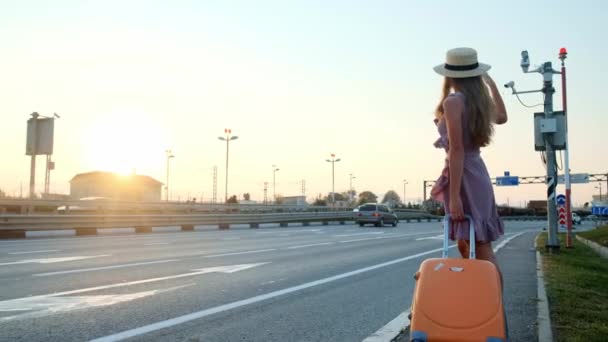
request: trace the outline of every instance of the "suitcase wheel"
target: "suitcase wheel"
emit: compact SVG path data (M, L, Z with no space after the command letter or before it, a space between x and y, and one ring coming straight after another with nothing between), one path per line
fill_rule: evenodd
M421 331L412 331L410 335L410 341L413 342L426 342L428 341L428 337L427 334Z

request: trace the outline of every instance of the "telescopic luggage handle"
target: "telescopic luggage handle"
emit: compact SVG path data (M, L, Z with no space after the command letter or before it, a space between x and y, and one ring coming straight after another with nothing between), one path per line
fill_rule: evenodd
M468 215L463 216L470 222L469 229L469 259L476 259L475 246L475 236L474 223L472 217ZM444 236L443 243L442 258L448 258L449 225L451 221L451 216L447 213L444 218Z

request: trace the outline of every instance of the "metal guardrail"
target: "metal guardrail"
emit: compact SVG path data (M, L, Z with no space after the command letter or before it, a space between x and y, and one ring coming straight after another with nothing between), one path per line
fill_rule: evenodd
M312 211L317 212L340 211L351 211L353 208L301 205L255 204L237 204L170 202L142 202L120 201L103 199L87 200L62 200L28 199L0 198L0 212L15 211L21 214L40 212L59 212L65 213L94 212L130 212L134 213L143 212L170 213L177 212L181 213L214 212L293 212Z
M524 215L520 216L501 216L502 221L545 221L547 220L546 216L529 216Z
M294 222L324 222L337 221L342 222L353 219L352 212L328 212L326 213L284 213L262 214L218 214L166 215L16 215L12 214L0 215L0 231L80 229L120 228L133 227L145 230L152 227L173 226L178 226L192 229L194 225L217 225L221 228L227 228L234 224L249 224L253 226L265 223L273 223L286 224Z

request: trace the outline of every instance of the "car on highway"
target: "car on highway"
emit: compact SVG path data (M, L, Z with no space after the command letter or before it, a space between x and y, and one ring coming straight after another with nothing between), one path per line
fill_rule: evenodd
M362 227L366 224L373 224L377 227L381 227L386 224L390 224L394 227L396 227L398 223L398 217L387 205L375 203L366 203L356 208L358 209L355 215L355 223Z
M81 205L63 205L58 207L56 211L60 214L77 213L95 213L99 210L99 205L103 205L105 203L109 202L111 199L104 197L85 197L77 200L81 201Z

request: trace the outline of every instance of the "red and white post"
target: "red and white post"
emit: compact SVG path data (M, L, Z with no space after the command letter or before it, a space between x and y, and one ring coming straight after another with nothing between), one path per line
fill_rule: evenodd
M570 168L569 165L569 153L568 130L567 94L566 81L566 70L564 62L567 57L567 52L566 48L561 48L559 54L559 58L561 61L562 94L562 104L565 117L565 137L566 147L564 151L565 155L564 166L565 170L566 204L566 213L567 231L566 248L573 248L572 237L572 221L571 198Z

